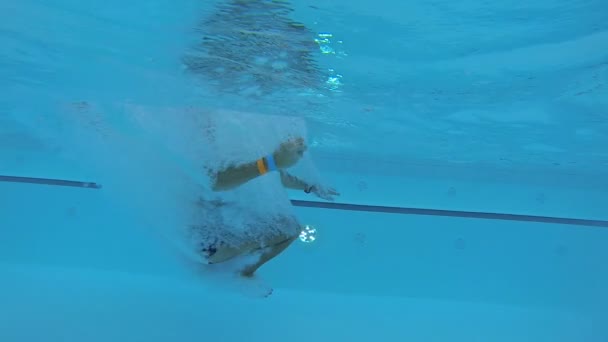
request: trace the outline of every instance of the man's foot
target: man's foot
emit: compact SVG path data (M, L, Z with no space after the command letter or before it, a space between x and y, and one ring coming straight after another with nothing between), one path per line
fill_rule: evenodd
M254 271L252 271L247 269L240 272L240 275L245 278L253 278L254 276Z
M243 293L250 296L257 297L267 298L271 296L275 290L258 277L256 277L252 274L246 275L241 274L241 279L243 282L243 286L241 289Z

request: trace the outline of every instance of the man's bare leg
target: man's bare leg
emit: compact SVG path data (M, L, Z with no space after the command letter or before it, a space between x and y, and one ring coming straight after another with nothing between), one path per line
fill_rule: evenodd
M234 246L222 245L218 246L213 254L207 258L208 262L211 264L215 264L224 262L234 258L248 253L254 250L260 250L260 243L253 241L239 246Z
M264 248L259 260L254 264L246 266L241 272L241 275L245 277L253 277L254 273L264 264L285 250L298 236L297 235L293 237L283 241L271 246Z

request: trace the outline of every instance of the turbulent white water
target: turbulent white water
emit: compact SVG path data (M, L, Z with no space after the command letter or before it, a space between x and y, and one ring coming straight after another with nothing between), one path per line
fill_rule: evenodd
M60 146L65 155L94 171L96 180L104 185L103 191L109 199L136 213L147 224L153 227L153 231L179 244L197 260L196 250L205 239L211 240L232 238L233 244L245 239L262 240L264 235L280 233L294 228L260 223L294 215L290 202L277 174L272 173L249 182L235 190L224 192L214 192L209 189L208 170L216 170L226 165L251 162L272 151L290 136L306 136L305 123L299 119L255 114L191 108L158 108L132 105L108 106L80 102L69 104L59 110L63 122L61 139L54 139L54 143ZM196 241L191 241L190 228L194 225L210 227L204 235L195 234ZM212 201L225 203L219 206L204 204ZM314 170L309 164L299 169Z

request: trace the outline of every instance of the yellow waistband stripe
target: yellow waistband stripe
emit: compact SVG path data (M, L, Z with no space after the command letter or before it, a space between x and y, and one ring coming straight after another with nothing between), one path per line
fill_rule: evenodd
M264 158L260 158L262 159L258 159L256 163L257 165L258 170L260 173L262 175L268 172L267 168L266 167L264 162Z

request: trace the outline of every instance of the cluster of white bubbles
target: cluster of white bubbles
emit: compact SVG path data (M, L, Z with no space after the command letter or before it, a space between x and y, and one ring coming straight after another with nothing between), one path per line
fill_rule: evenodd
M309 225L305 225L301 232L299 236L300 241L307 243L311 243L315 241L316 237L317 229Z

